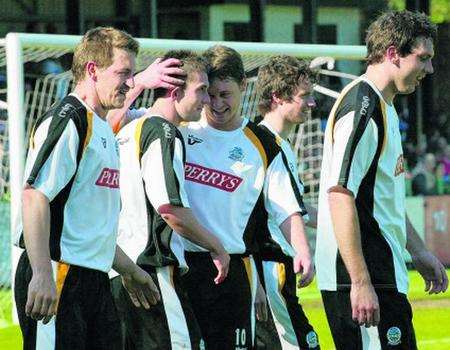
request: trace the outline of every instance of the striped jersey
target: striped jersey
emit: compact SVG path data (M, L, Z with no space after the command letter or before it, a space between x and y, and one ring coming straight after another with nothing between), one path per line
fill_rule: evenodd
M255 234L261 224L260 216L265 208L272 216L275 223L279 225L293 213L299 211L298 203L290 188L291 181L289 173L286 168L278 145L273 141L273 137L248 120L244 120L242 126L232 131L223 131L211 128L204 119L200 121L183 124L180 128L186 144L187 151L185 171L186 189L191 207L198 220L211 232L219 237L227 252L231 254L253 253L257 250ZM204 250L191 242L185 241L186 251L202 251Z
M146 114L134 120L120 130L117 136L120 152L121 190L122 208L120 214L119 225L118 244L130 258L141 266L148 266L159 267L171 265L178 266L183 269L187 268L184 258L184 247L180 237L163 219L160 214L160 210L169 205L189 208L189 204L184 188L184 172L185 150L182 137L178 129L171 123L160 116Z
M399 120L394 106L386 103L381 94L372 82L363 76L348 85L341 93L332 110L326 127L319 193L318 224L316 247L316 260L318 284L321 290L333 290L350 287L350 278L337 247L328 202L328 191L334 186L342 186L354 194L361 235L362 251L367 264L372 283L377 289L395 289L401 293L407 293L408 285L407 271L403 255L406 248L405 204L405 185L403 161L403 154L399 129Z
M50 253L53 260L106 272L111 268L115 253L118 219L120 208L119 175L119 161L117 144L109 124L98 116L74 94L69 94L36 120L31 136L25 169L25 182L42 193L48 198L50 206ZM21 217L17 225L15 243L24 248Z
M308 218L306 209L302 199L304 188L302 183L298 175L297 159L288 141L282 138L267 121L263 120L258 124L261 128L272 135L275 141L280 147L282 159L289 172L290 180L288 187L292 189L294 196L290 197L296 201L291 204L293 209L297 205L297 212L301 214L307 222ZM294 257L296 253L294 249L286 239L274 217L266 212L267 230L262 230L257 234L260 253L263 260L277 260L285 258L287 256Z

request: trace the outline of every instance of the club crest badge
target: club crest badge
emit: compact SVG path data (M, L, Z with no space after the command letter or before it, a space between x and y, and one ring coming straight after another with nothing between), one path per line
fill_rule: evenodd
M392 346L399 345L401 342L401 330L397 327L394 326L389 328L386 335L387 336L388 344Z
M229 157L228 158L235 161L242 161L244 157L244 154L242 148L238 147L234 147L229 153Z
M310 331L306 336L306 341L310 349L311 348L316 348L318 345L318 340L317 335L314 331Z

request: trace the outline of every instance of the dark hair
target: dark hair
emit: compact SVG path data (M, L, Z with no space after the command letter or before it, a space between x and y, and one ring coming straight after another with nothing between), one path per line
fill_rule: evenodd
M263 116L271 110L272 100L272 94L289 102L302 84L314 84L317 79L316 73L309 68L309 62L298 58L286 55L273 56L265 65L259 68L257 83L257 91L259 95L259 99L258 108Z
M209 80L212 81L217 78L222 80L225 79L231 79L241 85L245 79L245 71L241 55L235 50L229 47L221 45L217 45L207 49L203 54L211 66L211 71L209 75Z
M198 72L204 72L207 74L209 74L210 67L206 59L190 50L170 50L163 56L162 61L166 60L170 58L175 58L181 61L182 65L181 68L186 72L185 83L182 87L186 87L193 77L193 73ZM154 100L161 97L165 96L167 93L167 89L163 88L158 88L154 90Z
M414 13L406 10L404 11L395 11L385 13L378 17L369 27L366 34L367 57L366 58L368 65L382 62L387 49L391 46L396 47L400 55L403 57L411 53L416 44L416 40L420 37L429 38L435 41L437 36L437 28L435 24L431 23L430 19L423 13Z

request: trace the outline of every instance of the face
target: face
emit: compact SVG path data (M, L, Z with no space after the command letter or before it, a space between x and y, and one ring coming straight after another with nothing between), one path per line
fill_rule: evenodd
M98 69L96 71L96 82L95 84L98 97L101 105L104 110L116 109L123 107L126 95L130 88L134 87L134 82L133 77L135 70L135 55L127 50L113 48L113 62L109 67Z
M411 53L404 57L400 57L398 63L398 68L396 76L394 80L395 86L397 93L404 94L409 94L413 92L427 74L433 73L432 59L434 55L434 48L432 40L429 38L425 38L421 37L416 40L416 44Z
M184 89L179 89L179 96L175 103L175 107L180 118L185 121L195 121L199 120L203 106L209 103L208 86L209 86L208 77L205 72L193 72L191 78Z
M240 85L234 79L214 79L211 84L208 90L210 99L210 104L205 106L205 113L206 119L209 125L216 129L228 131L233 130L239 127L241 122L239 111L242 93L245 87L245 83Z
M308 82L300 85L290 100L280 100L278 103L277 108L281 116L285 118L285 120L292 124L301 124L305 122L312 109L316 107L316 103L313 94L313 88L312 84Z

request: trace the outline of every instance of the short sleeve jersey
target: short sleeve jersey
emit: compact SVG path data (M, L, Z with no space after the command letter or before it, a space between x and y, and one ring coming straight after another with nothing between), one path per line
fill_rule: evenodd
M395 289L402 293L407 293L408 283L406 266L403 258L406 245L405 210L405 191L403 157L398 117L393 105L387 104L373 83L363 76L347 86L340 95L332 110L326 127L319 196L318 229L316 244L316 261L318 282L320 290L333 290L350 287L350 279L338 249L333 230L328 201L328 193L334 186L340 186L352 193L355 199L361 234L362 250L374 288L382 289Z
M295 199L295 202L291 203L290 209L293 213L297 212L304 217L305 220L308 220L307 212L302 198L304 190L303 184L300 179L297 164L297 159L288 141L280 137L280 136L269 123L264 120L258 124L264 130L273 136L274 141L279 145L283 162L286 168L289 172L289 178L284 178L285 183L279 186L290 190L291 189L294 195L289 198ZM261 231L258 236L260 255L263 260L273 260L277 261L283 259L287 256L294 257L296 253L294 249L286 239L275 219L270 215L266 215L267 227L267 232Z
M177 128L161 116L144 114L146 115L132 121L117 134L121 159L120 165L121 171L121 191L122 207L120 215L119 226L118 244L130 258L142 266L146 265L156 267L171 265L179 266L183 271L187 268L184 258L184 248L180 236L170 228L160 215L166 205L189 207L189 203L184 190L184 171L185 151L183 139Z
M50 253L53 260L106 272L110 271L115 253L118 219L120 208L119 177L119 161L117 144L109 124L98 116L74 94L70 94L37 119L31 135L25 170L25 183L41 192L48 198L50 206ZM22 232L22 222L20 217L17 224L15 244L24 247Z
M180 128L186 143L187 151L187 159L185 168L186 190L192 210L201 223L221 240L227 252L231 254L254 253L257 249L255 234L259 225L261 225L260 216L265 207L272 216L277 225L281 224L286 218L299 209L293 193L285 188L284 184L290 181L288 172L283 161L279 146L275 144L272 137L250 121L244 120L242 126L232 131L222 131L210 127L205 120L184 124ZM186 251L203 251L203 249L192 243L186 241Z

